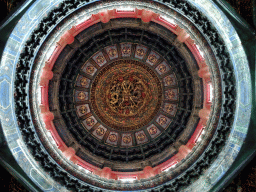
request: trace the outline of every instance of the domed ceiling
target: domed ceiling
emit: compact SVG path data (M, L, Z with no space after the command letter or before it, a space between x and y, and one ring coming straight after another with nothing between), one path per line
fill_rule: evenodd
M81 158L90 158L96 166L103 167L105 162L115 170L131 169L138 170L145 168L140 163L147 165L152 164L156 165L164 160L157 158L163 150L166 157L174 154L174 150L166 152L176 140L175 148L179 148L182 143L177 143L177 138L182 136L182 142L186 143L195 129L198 119L189 117L194 113L193 102L193 97L196 92L198 96L197 106L202 106L202 84L197 76L199 89L195 89L193 76L189 74L185 59L193 61L189 64L197 67L192 54L186 49L189 54L183 57L170 42L166 42L159 34L155 34L139 27L141 20L136 21L139 28L135 28L135 19L117 19L111 20L112 26L116 25L120 28L103 30L98 34L96 28L92 37L85 36L89 41L83 44L72 44L74 51L67 56L65 50L60 55L53 70L54 74L60 74L49 85L49 95L50 111L54 111L54 116L57 120L53 122L65 143L69 144L72 140L80 148L79 154ZM147 46L149 42L156 45L154 49ZM66 66L62 66L64 60L68 60ZM119 25L126 22L126 28ZM190 119L190 127L185 127ZM92 157L88 156L89 152L94 153ZM83 30L83 34L88 34L87 30ZM78 34L79 42L83 41ZM136 165L129 162L136 161ZM93 37L95 42L90 42ZM161 27L156 25L155 29Z
M25 147L25 152L37 162L37 173L49 173L51 182L58 183L56 187L73 191L100 191L104 190L133 191L175 191L200 189L194 184L214 173L213 167L223 160L223 151L230 150L228 140L232 140L236 118L241 116L241 105L237 102L240 89L235 85L240 81L237 75L236 62L232 60L233 54L223 38L224 32L219 31L218 26L201 13L205 8L196 7L194 1L182 2L174 1L103 1L66 1L44 5L47 9L27 36L16 66L14 89L15 114L20 134L19 143ZM229 159L228 168L234 160ZM203 190L208 190L215 181ZM45 179L45 187L49 182ZM245 64L243 70L249 67ZM244 91L250 92L250 87Z

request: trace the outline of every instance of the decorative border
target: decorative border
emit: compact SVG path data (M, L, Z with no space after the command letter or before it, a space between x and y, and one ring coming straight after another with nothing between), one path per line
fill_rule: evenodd
M223 51L223 46L221 45L222 43L219 39L219 42L218 43L218 39L213 39L212 42L213 42L219 47L217 48L221 47L221 49L219 51L221 52L216 55L220 55L221 53L221 59L225 59L226 63L224 63L225 67L229 64L228 63L227 59L228 57ZM207 164L203 164L203 162L197 163L197 169L202 170L203 170L202 168L203 167L208 164L210 164L210 162L204 162ZM107 13L103 13L106 14L104 17L100 18L103 23L108 22L110 18L107 15ZM176 180L179 183L177 179L174 179L169 182L171 182L171 188L175 190L179 190L178 189L177 187L176 189L174 185L172 185L173 182L176 186ZM73 39L69 37L72 36L71 31L65 36L68 36L64 39L69 39L72 41L68 42L67 43L69 44L73 42ZM201 26L206 28L205 31L206 35L210 36L210 35L206 33L210 30L208 26L207 25L205 26ZM209 158L210 156L214 157L216 154L217 149L214 150L216 150L212 156L209 152L209 155L208 157L209 161L213 160ZM231 78L227 79L231 82L233 81L231 73L232 74L231 72L229 76ZM222 137L220 134L219 136L223 138L225 136L225 132L223 130L222 132ZM142 14L142 20L146 20L149 17L144 16L144 19L143 18L143 12ZM203 17L200 19L206 23L208 21ZM48 114L46 114L47 118L47 122L51 120L53 119L51 118L48 119ZM187 180L187 178L185 177L181 177L182 180ZM104 62L99 64L100 66L106 63L103 61ZM208 114L206 113L201 111L201 114ZM228 98L230 99L229 102L232 102L232 98ZM180 5L182 6L177 8L181 8L180 9L185 5ZM97 62L95 59L97 56L98 55L93 56L96 57L93 59ZM180 41L186 40L181 38ZM153 18L154 15L152 14L151 18ZM25 48L25 53L27 56L26 50ZM193 175L193 177L195 180L195 175ZM184 4L186 5L185 8L189 5ZM27 47L29 47L29 44L27 44ZM203 117L206 119L207 121L207 117ZM201 115L199 113L199 116L203 116ZM184 171L187 172L188 172L188 170ZM177 4L177 6L179 5L181 4ZM208 109L204 109L205 111ZM200 169L198 167L202 167ZM225 70L227 68L224 68L224 69ZM225 128L221 129L224 130ZM219 49L215 50L218 51L218 50ZM233 118L232 115L231 118ZM101 15L103 14L98 14ZM104 20L107 19L106 21ZM190 176L188 176L189 177L190 179ZM183 182L185 181L180 181ZM193 11L195 11L194 9ZM18 81L20 81L19 79ZM213 142L212 140L211 142ZM197 160L196 162L198 162ZM174 4L175 6L175 3ZM136 58L136 55L135 56ZM22 56L21 57L22 59Z

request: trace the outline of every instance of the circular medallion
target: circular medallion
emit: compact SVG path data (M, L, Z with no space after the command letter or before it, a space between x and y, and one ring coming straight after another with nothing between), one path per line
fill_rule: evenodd
M173 99L175 97L176 93L172 90L168 90L166 93L167 100L168 99Z
M117 54L117 53L116 49L112 49L114 48L110 49L108 53L111 57L115 57Z
M88 79L84 77L84 78L81 79L80 82L82 86L86 86L88 84L89 80L90 79Z
M125 144L129 144L130 143L132 139L131 136L127 136L127 135L122 138L124 139L122 139Z
M117 140L117 136L114 134L110 134L109 139L111 142L116 142Z
M86 106L81 106L79 109L80 113L82 114L86 114L87 112L88 111Z
M157 133L157 129L154 125L153 127L151 127L148 131L150 135L155 135Z
M158 121L160 125L164 125L168 122L167 121L166 117L160 117Z
M96 133L99 137L100 136L104 135L105 131L102 127L98 127L100 128L97 128Z
M146 137L144 133L140 133L137 135L137 139L140 141L144 141Z
M78 95L78 99L83 100L85 100L86 96L84 92L79 92Z
M168 86L173 84L174 80L173 77L167 76L164 80L166 85Z
M118 76L112 78L110 83L106 90L106 101L110 109L114 112L121 116L132 116L137 114L145 105L147 101L151 95L149 93L148 87L145 82L138 77L133 75L133 73L128 73Z
M129 55L131 52L131 48L128 46L124 46L121 50L124 55Z
M92 74L94 72L95 68L92 66L90 65L86 67L86 71L88 74Z
M153 63L156 63L157 59L155 55L149 55L148 59L151 63L155 64Z
M167 72L166 71L167 69L165 65L163 64L161 64L161 66L160 64L158 68L161 73Z
M145 54L145 50L143 49L137 49L136 54L141 57L142 56Z
M105 60L103 56L100 55L96 57L96 60L98 64L103 64Z
M89 117L86 121L86 124L89 126L93 126L95 123L94 119L90 117L90 119Z
M121 131L126 131L138 129L150 122L159 109L162 101L162 87L158 78L154 72L144 64L133 60L120 60L110 64L106 67L102 69L96 77L92 85L91 94L91 100L92 106L96 114L105 124L114 129Z

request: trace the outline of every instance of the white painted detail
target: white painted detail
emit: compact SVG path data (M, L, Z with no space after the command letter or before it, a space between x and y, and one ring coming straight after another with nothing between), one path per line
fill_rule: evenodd
M209 88L209 102L212 102L213 96L213 88L212 84L208 84Z
M116 12L135 12L135 8L129 7L121 7L117 9L116 8Z
M53 47L52 45L48 51L47 50L46 56L47 60L49 60L53 53L56 47L54 44Z
M204 59L204 53L203 53L198 45L196 45L196 47L199 52L202 58L203 57Z
M80 164L76 164L78 165L78 169L82 171L83 171L88 174L88 173L92 174L93 172L87 169L81 165Z
M122 182L133 182L138 179L137 178L136 176L132 177L118 177L118 181L119 180Z
M176 166L178 162L175 162L173 163L169 166L165 168L161 171L166 172L168 171Z
M86 16L88 17L83 17L79 19L76 20L76 25L78 25L91 19L91 16Z
M201 138L205 133L204 127L203 129L200 135L199 134L197 141L196 139L196 143L201 141L203 139Z
M41 106L43 103L42 102L42 98L43 86L39 86L38 95L38 100Z
M173 25L176 25L175 21L172 19L168 17L162 15L161 14L160 19L164 20L169 23Z

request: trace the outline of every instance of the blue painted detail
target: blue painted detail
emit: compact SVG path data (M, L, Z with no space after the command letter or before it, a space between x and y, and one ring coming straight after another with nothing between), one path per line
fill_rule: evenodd
M210 177L211 179L211 184L215 183L216 182L222 178L222 177L225 173L223 166L222 164L221 166L220 166L213 171Z
M5 65L10 68L9 69L12 67L13 67L14 61L13 59L10 59L10 58L6 58ZM4 72L6 75L9 75L11 77L11 73L10 74L8 74L9 71L11 71L11 70L7 70L7 71L4 69ZM7 72L7 73L6 73Z
M225 150L225 155L231 155L234 149L234 144L233 143L229 143L227 148Z
M240 94L241 99L240 100L243 105L245 105L249 104L249 92L247 84L243 79L240 83L240 91L241 89Z
M4 51L7 53L12 55L15 56L17 55L17 52L12 49L9 49L7 46Z
M10 88L10 83L5 79L1 81L0 84L0 107L6 109L8 108L10 104L9 100Z
M234 131L233 137L238 138L236 139L241 139L246 137L246 134L242 133L243 132Z
M21 39L17 36L13 34L11 34L10 38L11 38L16 41L21 43L22 41L22 39Z
M52 187L52 189L45 190L45 191L50 192L55 192L59 190L56 188L54 187L56 186Z
M13 149L12 150L13 153L17 153L17 152L21 151L21 148L19 147L17 147Z
M235 144L231 143L229 143L230 148L234 148L235 146Z
M240 151L241 147L241 146L236 145L236 146L235 150Z
M14 27L13 34L16 36L22 39L23 39L28 32L31 27L33 24L33 23L26 13L19 21L15 28Z
M10 134L6 136L6 138L8 142L9 143L14 142L18 141L16 140L19 139L19 136L17 132L16 133Z
M29 170L32 168L32 164L30 162L24 154L22 150L20 150L20 151L14 154L13 154L16 160L20 166L24 171L25 173L29 174Z
M229 36L232 36L232 38L235 33L234 28L232 26L231 29L229 32Z
M236 36L231 36L230 39L230 41L234 41L236 38ZM232 29L233 29L233 28L232 27Z

